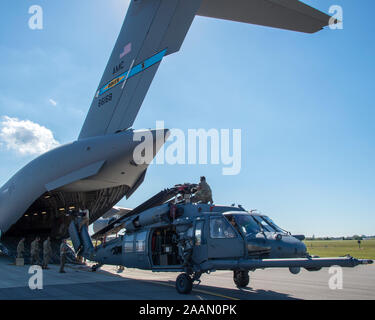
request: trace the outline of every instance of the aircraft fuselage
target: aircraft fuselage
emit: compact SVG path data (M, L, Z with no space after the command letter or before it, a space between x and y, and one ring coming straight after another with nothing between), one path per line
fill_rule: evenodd
M90 212L90 222L94 221L115 205L122 197L130 195L139 185L143 180L148 164L136 164L133 159L133 151L140 142L134 140L134 130L128 130L116 134L101 136L79 140L59 147L44 154L32 161L12 177L0 190L0 229L3 234L9 232L13 235L20 233L27 234L33 230L49 233L52 229L59 228L51 233L62 236L67 232L62 226L66 226L70 219L67 215L69 209L77 208L88 208ZM153 146L160 145L165 141L156 143L157 135L154 129L153 134ZM158 152L155 146L153 156Z

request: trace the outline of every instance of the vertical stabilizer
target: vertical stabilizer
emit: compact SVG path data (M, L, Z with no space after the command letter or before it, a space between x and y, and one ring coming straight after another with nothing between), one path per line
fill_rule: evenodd
M146 0L136 1L132 0L130 4L123 26L96 93L79 137L81 139L89 137L115 133L120 130L124 130L131 127L135 119L163 57L179 50L194 18L196 13L200 6L201 0Z

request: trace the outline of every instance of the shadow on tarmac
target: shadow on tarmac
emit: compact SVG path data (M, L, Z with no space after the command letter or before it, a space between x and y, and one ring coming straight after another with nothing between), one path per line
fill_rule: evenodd
M19 286L16 287L0 288L0 300L97 300L200 300L297 300L289 295L273 291L254 289L250 287L241 289L235 288L224 288L216 286L200 284L194 285L192 293L187 295L179 294L175 288L175 282L171 280L158 280L136 279L126 276L126 270L121 275L104 270L96 272L113 278L113 280L89 282L44 285L43 290L31 290L24 281L20 281ZM69 273L83 272L91 273L89 266L74 266L70 265L65 269ZM2 263L11 264L15 262L8 257L1 256ZM46 272L56 272L53 270ZM77 274L78 280L79 282L79 274Z

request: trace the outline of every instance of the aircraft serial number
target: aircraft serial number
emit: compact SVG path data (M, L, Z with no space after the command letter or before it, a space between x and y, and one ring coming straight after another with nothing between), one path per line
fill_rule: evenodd
M112 101L112 94L113 93L109 94L106 96L100 99L99 98L98 107L100 107L109 102Z

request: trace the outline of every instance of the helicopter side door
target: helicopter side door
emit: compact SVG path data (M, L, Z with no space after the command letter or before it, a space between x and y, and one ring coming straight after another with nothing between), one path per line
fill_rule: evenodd
M208 250L207 245L207 238L205 235L205 227L206 223L205 219L199 219L199 218L195 221L194 230L194 240L193 255L192 257L194 262L199 264L206 260L207 260L207 254Z
M145 269L150 269L150 262L147 254L148 250L148 241L149 230L145 231L141 231L136 233L129 234L125 234L124 238L124 242L123 247L124 245L123 256L123 264L125 267Z
M244 256L244 240L235 229L228 221L225 217L221 216L214 216L209 218L209 227L207 240L208 246L208 259L223 258L238 258Z

